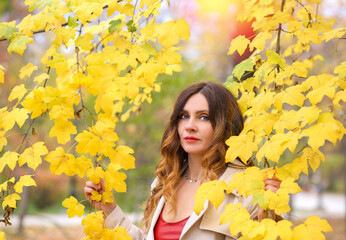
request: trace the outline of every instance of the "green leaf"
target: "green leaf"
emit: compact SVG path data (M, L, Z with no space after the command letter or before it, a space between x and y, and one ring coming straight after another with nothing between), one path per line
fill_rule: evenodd
M122 23L121 19L116 19L118 20L113 20L108 24L110 25L108 29L109 32L112 33L116 31L117 32L119 32L122 28L121 23Z
M11 54L13 52L15 52L21 55L22 55L26 48L26 44L31 43L33 43L33 39L27 36L19 35L21 36L17 36L11 40L11 42L8 48L8 52Z
M7 24L0 23L0 38L5 37L6 39L10 39L12 37L13 33L17 32L17 29L15 27L6 25Z
M237 65L235 67L233 70L232 74L238 79L245 78L245 79L249 77L246 76L251 74L249 73L254 71L253 68L255 63L254 62L252 58L248 58Z
M137 29L134 25L134 23L132 19L129 21L128 21L126 25L127 25L129 33L130 32L136 32L137 30Z
M79 24L77 22L77 17L75 16L76 17L69 16L68 19L68 26L72 28L74 28L78 27Z
M267 50L269 51L266 51L267 59L268 57L268 62L273 64L277 64L282 68L286 67L285 66L285 59L281 58L280 55L275 52L271 50Z

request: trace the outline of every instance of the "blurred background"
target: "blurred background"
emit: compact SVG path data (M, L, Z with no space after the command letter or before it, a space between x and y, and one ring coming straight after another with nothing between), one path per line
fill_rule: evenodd
M136 169L126 171L128 191L124 194L116 194L115 198L119 205L136 221L149 194L155 166L159 159L161 137L167 122L177 94L187 86L194 82L207 80L223 83L231 73L235 65L246 58L251 54L248 49L242 57L236 54L227 55L231 40L239 35L251 36L255 34L251 27L251 23L236 22L236 15L239 7L235 1L225 0L212 1L208 0L190 0L188 1L171 1L171 7L164 6L161 11L161 20L184 18L190 25L191 37L189 43L182 43L183 49L181 53L183 57L182 71L171 76L160 76L159 79L162 83L161 93L154 93L152 104L143 104L140 114L134 115L125 123L120 123L117 127L117 132L121 140L120 144L124 144L134 149L136 160ZM61 205L62 200L73 194L80 201L84 199L83 189L85 180L78 177L57 176L50 173L48 163L43 163L38 169L35 175L35 179L38 187L26 189L29 202L26 208L19 207L13 219L13 227L4 229L2 225L0 229L6 232L7 239L79 239L82 233L79 218L67 219L64 209ZM327 159L316 172L307 176L303 174L300 180L300 185L305 192L294 195L291 200L294 215L304 218L310 215L316 215L326 218L333 228L334 232L326 234L327 239L345 239L345 174L346 138L335 147L328 143L322 150ZM16 54L9 55L7 51L8 42L0 41L0 64L6 68L5 83L0 86L0 108L10 105L7 99L13 86L17 84L19 69L29 61L38 65L44 52L48 48L51 41L49 35L38 34L34 37L36 43L29 45L28 49L24 54L24 58ZM331 41L321 46L313 46L312 51L325 57L325 62L319 62L310 74L332 73L336 64L345 61L346 41ZM23 0L0 0L0 22L9 21L20 21L28 12ZM319 8L321 15L336 19L336 26L346 26L346 0L328 0ZM37 133L33 138L44 139L49 149L54 149L56 142L50 141L47 135L51 126L47 123L37 121L36 125ZM20 144L21 138L17 135L9 138L9 145L16 146ZM15 174L22 175L21 171L27 171L27 169L18 169ZM85 200L86 209L90 208Z

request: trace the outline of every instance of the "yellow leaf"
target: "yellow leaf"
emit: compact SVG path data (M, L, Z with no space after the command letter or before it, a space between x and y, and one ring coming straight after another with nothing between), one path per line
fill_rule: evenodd
M27 163L28 167L32 168L34 171L38 166L38 165L42 163L41 155L46 155L48 152L47 148L45 147L43 142L38 142L33 145L33 147L26 148L25 150L19 157L18 162L19 166L21 166L26 163Z
M291 194L297 193L302 191L302 190L297 183L293 182L296 180L294 178L290 177L283 180L282 181L280 185L280 187L277 191L277 194L286 193L293 193Z
M6 240L5 235L5 233L1 231L0 232L0 240Z
M15 86L12 90L10 96L8 98L9 101L13 101L14 99L18 99L18 103L21 100L27 91L24 84L22 84Z
M293 233L292 240L308 239L321 240L325 240L325 237L322 232L327 232L332 231L332 229L325 219L320 219L320 218L316 216L311 216L306 219L304 223L297 226L293 229Z
M69 197L71 198L67 198L62 202L62 206L66 208L67 208L67 213L70 219L76 215L80 217L83 216L84 212L84 205L80 204L77 200L77 199L72 196Z
M4 137L5 131L0 131L0 151L2 151L4 145L7 145L7 139Z
M117 171L121 169L121 166L117 164L111 163L110 163L107 170L104 175L105 181L105 189L108 193L109 192L113 189L118 192L126 192L127 186L126 188L126 184L124 180L127 178L126 174L122 172L119 172Z
M17 193L22 193L23 191L23 187L26 186L37 186L35 181L34 180L33 178L32 180L32 175L23 175L25 176L21 176L19 181L14 185L14 188Z
M84 35L80 36L79 35L75 42L76 47L81 47L82 49L86 51L90 51L90 50L92 47L92 42L91 42L94 38L94 36L93 35L89 33L85 33Z
M0 65L0 83L4 83L4 75L5 67L4 69L2 65Z
M83 132L78 134L75 138L75 139L78 143L78 145L76 147L76 151L79 153L90 153L91 156L95 156L96 154L100 149L102 145L100 138L93 133L89 131L84 130Z
M265 175L263 171L262 171L257 167L248 167L244 172L240 172L236 174L228 184L227 189L226 187L227 193L233 192L235 188L236 190L237 188L238 193L246 197L255 193L262 190L264 188L264 184L263 179L264 181Z
M20 195L16 194L18 193L14 193L10 195L8 195L8 196L4 198L2 205L2 206L4 210L6 206L8 206L12 208L16 208L16 201L21 199Z
M266 230L264 235L263 238L263 239L267 240L272 239L277 239L280 235L280 239L285 240L290 240L292 236L292 231L291 227L292 223L290 221L284 220L276 222L274 220L266 218L261 221L261 225L262 223L264 225Z
M18 158L19 154L15 152L6 151L2 157L0 159L0 171L1 173L6 165L12 170L14 170L15 167L18 160Z
M242 55L250 43L250 42L244 35L240 35L233 39L232 41L229 50L228 55L230 55L234 53L236 51L238 51L239 55Z
M32 94L27 95L25 99L22 101L22 105L28 110L31 112L32 112L31 119L33 119L39 116L47 110L47 105L43 99L45 95L45 89L42 87L39 88L34 90L33 90Z
M266 31L262 32L261 32L258 34L256 36L252 41L250 45L250 51L253 51L254 48L260 49L262 52L264 48L266 40L272 38L272 34Z
M118 164L123 168L126 170L130 169L135 168L135 158L131 155L129 154L133 154L134 151L130 148L126 146L118 146L116 149L110 157L112 163Z
M17 35L17 36L11 39L11 42L8 48L8 52L11 54L13 52L15 52L21 55L23 54L26 48L26 44L32 43L34 42L33 39L27 36L21 35Z
M209 200L217 209L222 202L225 196L225 192L224 192L227 185L225 182L221 181L213 180L215 181L211 181L201 184L201 185L198 189L195 196L193 197L195 198L194 211L198 216L202 210L203 210L205 201Z
M10 183L14 183L15 179L13 176L12 178L7 181L3 182L5 183L0 184L0 192L5 191L7 191L8 187L9 182Z
M177 20L170 20L158 25L155 30L154 36L157 37L159 42L163 47L168 48L178 43L180 38L186 41L188 41L190 37L189 25L184 19L181 19Z
M71 122L69 121L55 121L55 123L53 127L51 129L49 133L49 137L57 137L57 142L61 144L65 144L66 142L70 141L71 137L70 135L72 134L76 134L77 132L76 126Z
M235 236L240 232L244 232L245 234L243 235L246 235L247 231L252 228L251 227L253 221L250 219L250 215L246 209L242 207L241 203L238 203L234 204L230 204L225 207L225 212L221 215L220 220L220 224L224 224L229 222L230 221L231 221L229 225L230 231L230 233L234 236Z
M325 86L313 90L306 95L306 96L310 101L312 105L316 105L316 104L321 102L323 97L326 96L327 96L332 99L334 98L335 91L335 87Z
M92 168L88 169L86 174L87 176L90 180L91 181L95 184L97 184L101 181L99 180L104 177L104 173L105 173L102 169L101 167L95 167L97 168Z
M272 64L276 64L280 66L281 68L285 68L285 61L286 63L285 59L280 57L280 55L275 52L271 50L267 50L266 53L267 58L268 58L267 62Z
M273 193L270 197L268 207L269 209L273 209L277 215L281 215L280 214L289 212L291 209L288 203L289 203L289 195L285 193ZM266 191L270 191L272 190L268 190Z
M27 109L23 108L16 108L12 110L11 115L15 120L20 128L21 126L22 128L22 126L25 122L28 117L29 111Z
M258 150L258 147L256 143L254 143L254 133L252 132L247 132L246 134L242 134L238 136L233 136L229 138L226 142L226 143L229 147L226 153L226 162L230 162L239 157L241 161L245 163L249 160L253 153L254 152Z
M37 70L39 68L31 63L28 63L28 64L20 69L20 73L19 75L20 79L23 79L25 76L30 77L33 71Z
M103 6L101 3L95 2L83 2L82 4L77 7L74 11L77 15L78 18L84 26L87 26L88 25L88 21L92 20L96 20L97 17L100 17L103 11Z
M75 168L76 174L83 178L87 169L93 166L92 160L85 157L86 156L82 156L80 157L75 159L75 164L76 164Z
M45 158L46 161L51 163L50 167L50 171L54 174L59 175L63 173L64 173L69 176L71 176L75 174L75 159L74 155L70 154L66 154L63 148L58 146L55 150L50 152Z
M305 96L301 93L302 89L299 85L297 85L288 88L281 92L277 94L276 95L274 98L274 105L280 112L282 109L282 107L283 103L287 103L293 106L295 105L301 107L303 106L305 100Z
M94 236L95 233L99 233L99 234L103 233L103 229L104 229L103 225L104 221L103 214L102 210L97 212L91 213L87 215L88 216L83 219L82 220L82 225L85 226L84 231L84 233L88 236Z
M274 92L261 92L261 93L257 95L254 99L252 104L254 113L257 114L258 114L269 109L273 103L273 98L275 94Z
M36 82L37 82L38 85L42 83L44 81L48 79L49 79L50 76L46 73L44 73L40 74L41 75L35 77L33 81Z

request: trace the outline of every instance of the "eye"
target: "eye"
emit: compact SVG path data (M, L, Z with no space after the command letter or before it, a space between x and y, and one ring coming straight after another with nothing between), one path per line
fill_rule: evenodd
M180 114L180 117L178 118L183 119L188 119L189 118L188 114L184 113Z
M208 115L202 115L201 114L200 119L207 121L209 121L210 120Z

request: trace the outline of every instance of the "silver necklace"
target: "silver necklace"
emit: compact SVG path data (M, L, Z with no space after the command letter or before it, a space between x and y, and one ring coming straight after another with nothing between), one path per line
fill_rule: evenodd
M200 179L193 179L189 178L187 174L185 175L185 179L191 183L195 182L195 183Z

